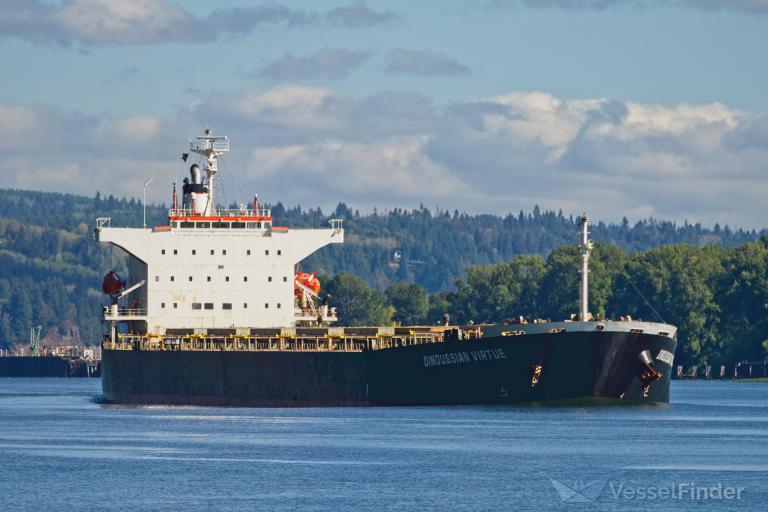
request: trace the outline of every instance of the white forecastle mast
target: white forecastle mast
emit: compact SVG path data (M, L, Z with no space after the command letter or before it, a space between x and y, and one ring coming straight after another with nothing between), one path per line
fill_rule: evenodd
M581 268L580 272L581 276L580 291L580 304L579 321L590 321L590 315L588 309L588 285L589 263L590 254L594 245L593 241L589 240L589 220L585 212L581 218L582 240L580 245L581 259Z

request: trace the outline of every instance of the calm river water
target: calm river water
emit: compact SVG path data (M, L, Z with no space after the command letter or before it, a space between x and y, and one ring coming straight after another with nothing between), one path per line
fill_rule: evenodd
M190 510L339 511L422 511L737 510L764 511L768 505L768 383L724 382L673 382L673 403L667 407L498 407L319 409L259 409L183 407L119 407L100 404L100 382L96 379L0 379L0 511Z

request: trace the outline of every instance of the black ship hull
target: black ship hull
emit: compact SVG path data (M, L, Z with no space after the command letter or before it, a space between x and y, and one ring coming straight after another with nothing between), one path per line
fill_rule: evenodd
M601 399L662 403L669 402L669 387L676 340L667 335L621 331L577 331L570 332L538 332L521 336L497 335L462 341L449 341L354 352L316 351L189 351L103 350L102 386L105 400L116 403L288 407L495 404ZM645 391L641 377L646 370L639 357L644 350L651 355L653 367L657 372Z

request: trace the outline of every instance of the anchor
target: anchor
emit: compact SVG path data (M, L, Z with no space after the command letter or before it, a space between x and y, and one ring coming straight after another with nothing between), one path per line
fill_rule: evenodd
M647 399L651 383L662 378L663 374L653 367L653 360L648 349L644 350L637 356L641 364L641 372L639 377L642 385L643 397Z

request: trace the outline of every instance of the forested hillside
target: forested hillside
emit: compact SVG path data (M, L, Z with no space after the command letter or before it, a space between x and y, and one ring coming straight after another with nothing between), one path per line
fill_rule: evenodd
M332 214L273 205L274 224L301 227L325 227L330 218L343 217L346 234L345 245L326 248L302 263L303 269L337 276L328 283L330 289L351 278L337 275L343 273L358 276L385 321L429 321L449 310L457 320L498 320L515 313L555 318L574 309L576 263L569 258L578 237L575 219L553 212L522 212L504 217L422 209L411 211L397 209L362 216L340 204ZM100 339L102 295L99 282L106 271L123 265L119 252L93 242L92 230L97 216L112 216L112 225L140 225L143 217L140 201L98 196L91 198L59 194L1 189L0 214L0 348L26 343L31 325L43 325L44 343L60 341L94 343ZM753 321L725 323L722 296L755 316L766 313L754 287L760 270L747 266L746 277L729 281L743 259L759 260L761 242L744 245L766 233L648 220L633 225L594 223L591 236L603 244L597 254L615 253L605 285L600 285L602 258L596 255L594 302L608 314L624 312L651 318L649 311L633 297L617 275L629 274L669 322L691 315L690 321L680 325L707 346L722 342L722 326L737 332L758 330ZM509 262L517 255L536 255L508 263L527 268L523 274L503 270L506 266L466 270L471 266ZM414 294L432 310L432 315L405 314ZM165 207L154 206L147 208L148 225L165 224ZM512 298L503 294L509 287L522 290ZM666 244L681 244L686 245L645 252ZM415 283L420 286L399 285L382 292L393 283ZM701 269L692 263L707 255ZM493 306L482 305L482 300L501 301ZM675 285L690 293L680 296ZM351 314L347 322L360 321Z
M760 239L734 248L696 247L685 244L676 244L630 254L615 245L597 244L592 256L590 268L590 311L604 318L617 318L628 315L636 319L670 323L679 326L677 360L685 364L703 363L722 364L743 360L763 360L768 336L768 235ZM325 280L326 290L330 292L344 322L359 325L399 322L403 324L436 323L448 312L455 323L485 323L520 317L559 320L568 318L578 311L579 253L577 247L570 245L557 248L545 259L539 256L520 255L503 264L469 267L466 278L458 280L455 290L428 295L424 289L415 284L393 284L381 292L369 288L364 281L347 274L340 274Z
M468 215L453 211L432 212L424 208L413 211L395 209L385 213L362 216L340 204L331 216L315 210L304 212L299 208L285 209L279 204L272 210L277 222L292 226L326 226L328 217L343 217L347 240L343 246L333 246L308 258L304 267L328 274L348 272L362 277L374 287L381 288L394 281L416 282L431 292L451 289L469 265L506 262L515 255L530 254L546 256L553 250L564 245L575 245L580 237L575 219L556 212L540 212L537 206L532 212L502 217L490 215ZM667 221L647 220L631 225L625 220L620 224L606 224L594 218L590 237L603 243L616 245L628 252L644 251L667 244L685 243L695 246L714 245L725 247L739 245L758 238L762 233L730 229L716 225L711 228L689 224L679 225Z

